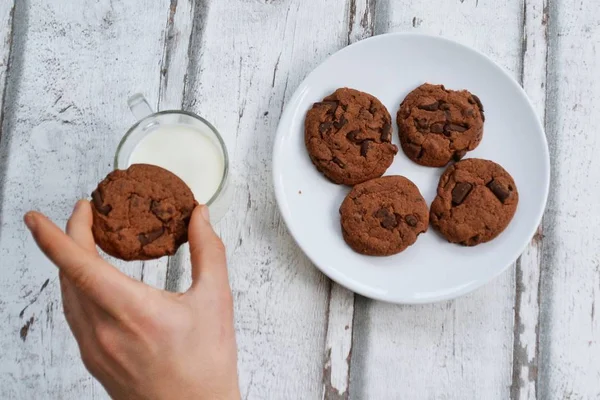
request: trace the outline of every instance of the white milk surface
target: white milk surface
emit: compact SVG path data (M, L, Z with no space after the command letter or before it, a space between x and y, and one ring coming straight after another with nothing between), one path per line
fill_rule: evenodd
M215 194L221 182L224 172L224 161L223 154L219 146L211 139L210 134L186 125L160 125L145 137L144 137L134 149L129 160L129 165L139 163L157 165L174 173L182 179L191 189L198 203L205 204Z

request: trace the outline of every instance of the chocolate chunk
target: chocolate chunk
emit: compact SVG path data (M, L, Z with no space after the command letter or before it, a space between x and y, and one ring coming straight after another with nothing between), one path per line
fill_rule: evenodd
M366 140L362 142L360 152L361 156L366 157L368 152L371 140Z
M481 101L478 96L477 96L473 94L472 96L475 102L479 108L481 112L484 112L484 108Z
M418 108L422 110L429 111L437 111L439 108L439 102L437 101L434 102L429 104L423 105L419 105Z
M345 126L347 122L348 122L346 118L342 115L342 116L339 121L335 121L333 124L334 127L339 130L340 129L344 126Z
M152 200L151 205L151 212L158 218L162 221L165 222L172 220L175 216L176 213L175 208L172 204L167 204L169 203L163 205L160 201Z
M381 226L385 228L386 229L390 230L398 226L398 223L395 217L393 216L389 217L387 217L381 221Z
M423 150L422 146L417 145L412 143L408 143L404 145L404 149L406 153L410 156L419 158L422 154Z
M461 124L457 124L449 123L448 125L447 123L448 129L448 130L452 131L461 132L466 132L464 131L468 130L468 125Z
M445 111L451 110L450 109L450 105L448 103L442 102L440 100L440 104L439 109Z
M373 116L368 110L364 109L360 109L358 117L363 120L366 121L373 120Z
M434 133L442 133L444 130L444 125L441 123L436 123L432 125L431 126L431 132Z
M481 113L482 119L484 121L485 121L484 108L484 107L481 101L478 96L474 95L472 95L472 97L475 103L478 107ZM470 99L469 102L471 102Z
M459 161L466 155L467 151L465 150L459 150L461 151L456 151L453 156L453 160L458 162Z
M471 117L475 115L474 109L470 108L466 110L463 112L463 116L464 115L468 117Z
M460 242L461 245L466 246L473 246L479 243L480 239L480 235L476 235L464 241Z
M412 227L414 227L417 225L418 221L418 220L415 216L411 215L409 215L405 217L405 220L408 225Z
M375 213L375 217L379 219L380 221L381 226L386 229L390 230L398 226L398 223L396 219L395 215L388 210L384 208L382 208Z
M422 132L430 127L429 126L427 119L423 118L416 118L415 121L415 127L416 127L418 131Z
M324 122L319 125L319 132L322 134L329 130L331 128L332 124L331 122Z
M390 142L391 140L391 124L387 122L382 127L381 141L384 142Z
M382 208L375 212L374 216L379 219L381 219L385 217L389 212L387 209L383 208Z
M362 132L359 130L353 130L346 135L347 139L357 144L362 142L362 140L358 139L357 136Z
M374 115L376 113L377 109L375 106L375 105L372 101L371 104L369 108L369 112Z
M345 168L345 164L338 158L337 157L333 157L332 160L332 162L336 164L341 168Z
M142 234L138 235L138 239L142 246L144 246L148 244L153 242L163 235L164 231L162 227L146 234Z
M443 133L446 137L450 137L452 133L451 129L450 131L449 129L449 125L447 124L445 124L443 129Z
M92 200L95 207L98 212L103 215L107 216L110 212L112 210L112 206L110 205L104 205L103 202L103 197L100 191L96 190L92 192Z
M503 187L500 183L495 180L492 180L487 186L500 201L500 202L504 203L509 196L510 196L510 192Z
M331 109L329 110L334 112L338 105L338 102L336 101L322 101L324 102L320 102L314 103L313 107L327 107Z
M452 202L454 205L458 205L462 204L465 199L471 191L473 187L472 183L458 182L452 191Z
M450 110L446 110L444 111L445 115L445 119L448 121L452 119L451 111Z

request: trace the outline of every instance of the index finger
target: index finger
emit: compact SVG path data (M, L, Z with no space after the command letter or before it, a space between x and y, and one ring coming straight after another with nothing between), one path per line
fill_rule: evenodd
M35 212L28 212L24 218L25 222L40 249L78 289L109 314L115 317L121 316L134 308L141 300L142 291L139 289L142 284L130 278L102 259L98 254L80 247L76 242L42 214Z

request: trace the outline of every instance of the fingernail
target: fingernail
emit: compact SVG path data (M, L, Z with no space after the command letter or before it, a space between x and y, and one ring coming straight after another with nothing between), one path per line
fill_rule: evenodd
M30 231L34 230L36 226L36 223L35 218L32 212L29 212L25 214L24 218L24 222Z
M201 206L201 214L205 220L205 221L210 222L209 209L207 206Z

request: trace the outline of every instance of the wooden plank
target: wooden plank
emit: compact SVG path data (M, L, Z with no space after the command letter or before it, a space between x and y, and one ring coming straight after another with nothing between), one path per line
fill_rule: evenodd
M600 194L600 161L597 156L600 140L594 129L600 122L600 107L596 100L600 91L598 72L600 68L600 49L598 43L600 36L600 2L550 1L548 15L549 54L548 61L547 133L550 144L552 167L551 193L544 222L543 263L541 282L540 331L540 369L537 394L539 399L600 399L600 240L598 202Z
M173 109L180 109L183 104L184 89L189 62L190 62L189 51L194 19L194 0L171 0L165 31L163 58L161 65L161 77L158 108L162 110Z
M513 373L511 387L511 400L538 399L537 381L539 364L538 354L539 330L540 273L542 265L543 229L540 225L537 235L518 261L516 267L516 283L513 358ZM523 33L523 61L521 77L522 85L534 105L541 120L545 121L547 57L548 47L547 37L548 19L547 0L525 0L524 4Z
M101 386L91 378L80 361L77 347L64 320L55 268L38 251L22 224L22 216L28 209L39 209L63 226L77 198L87 197L100 179L111 170L114 152L121 137L134 121L126 106L127 97L137 91L145 92L155 105L160 85L160 63L164 46L164 28L170 5L168 1L142 0L119 2L103 0L92 3L76 1L67 3L33 0L16 4L13 50L8 98L6 102L3 135L0 145L0 160L3 160L0 239L0 258L3 272L0 276L0 314L2 318L0 345L0 398L15 399L51 398L69 399L108 398ZM140 263L116 263L125 273L140 278Z
M514 270L510 270L478 291L454 301L422 306L397 306L374 302L361 297L356 298L354 340L351 373L351 398L448 399L505 399L510 395L513 336ZM517 78L520 71L522 12L521 0L434 2L419 2L404 0L377 2L376 21L376 33L395 31L414 31L443 35L479 49L501 64Z
M327 329L325 351L325 361L323 379L323 399L327 400L344 399L349 399L352 341L354 322L354 293L332 281L331 283L327 319ZM351 44L373 35L375 27L375 0L349 0L347 44Z
M13 35L13 24L14 4L14 0L9 1L4 1L0 6L0 141L2 137L3 115L4 115L3 106L6 95L7 71L8 73L10 53Z
M354 309L355 298L353 292L331 281L330 297L327 318L327 332L325 348L325 361L323 379L324 383L323 392L323 400L337 400L348 399L350 395L350 373L352 353L352 340Z
M303 0L266 1L244 0L220 0L211 2L208 12L204 14L201 35L193 34L192 51L192 67L189 72L185 103L186 107L211 121L223 135L233 161L233 203L227 216L216 226L228 249L230 278L233 289L239 357L240 386L245 399L308 399L321 397L329 281L314 268L290 237L278 212L271 188L271 159L273 140L280 115L285 104L303 78L326 57L347 44L346 0L328 0L311 3L309 8ZM189 285L187 263L185 259L175 282L180 290Z
M156 110L181 109L183 105L185 81L190 60L189 55L189 49L193 27L194 11L194 0L181 1L171 0L164 31L164 46L160 70L160 82ZM148 284L158 288L167 288L169 265L175 264L180 257L176 256L150 261L142 262L141 280ZM187 251L189 247L185 246L179 251L183 252Z

